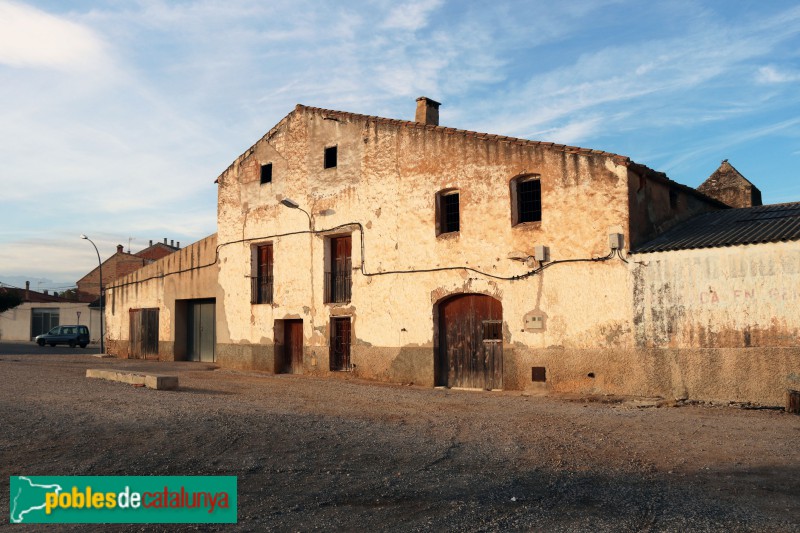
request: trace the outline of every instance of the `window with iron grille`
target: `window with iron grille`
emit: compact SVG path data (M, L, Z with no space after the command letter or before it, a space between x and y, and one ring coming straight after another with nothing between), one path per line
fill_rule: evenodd
M460 231L460 196L458 190L446 190L438 193L436 198L437 216L437 235L452 233L456 233Z
M326 147L324 153L324 167L325 169L337 167L337 146L333 146L331 147Z
M484 320L482 323L483 328L482 337L482 341L502 341L502 321L498 320Z
M538 176L523 176L512 180L511 184L512 208L512 221L513 225L528 222L538 222L542 220L542 201L541 182Z
M251 304L258 304L273 303L273 245L270 244L256 246L256 275L251 277Z
M350 235L346 236L332 237L328 239L329 253L329 261L325 273L325 303L345 303L349 302L351 298L352 274L352 262L351 257L352 239Z
M272 183L272 163L268 163L261 166L260 179L261 184Z

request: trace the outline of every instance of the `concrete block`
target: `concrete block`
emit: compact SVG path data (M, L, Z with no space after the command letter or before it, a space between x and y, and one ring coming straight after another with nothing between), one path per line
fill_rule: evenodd
M86 378L96 378L109 380L134 385L145 386L148 388L158 390L173 390L178 388L178 377L165 375L118 370L92 369L87 369Z

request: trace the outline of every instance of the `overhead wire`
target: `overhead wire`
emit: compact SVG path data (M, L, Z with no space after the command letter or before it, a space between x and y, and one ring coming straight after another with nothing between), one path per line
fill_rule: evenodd
M542 263L536 268L522 274L510 276L501 276L479 270L475 268L463 265L425 268L368 272L366 266L365 232L363 225L359 222L350 222L329 228L318 230L303 230L239 239L218 244L215 248L215 256L212 262L153 275L143 279L112 285L105 287L113 289L146 282L155 279L162 279L169 276L210 267L219 263L220 249L226 246L304 234L331 234L345 228L358 227L360 238L360 249L361 259L359 269L362 275L369 277L388 275L396 275L461 270L475 273L493 279L505 281L517 281L533 276L552 266L559 264L577 262L600 262L612 259L616 253L623 261L627 262L620 254L618 249L612 249L608 255L600 257L563 259Z

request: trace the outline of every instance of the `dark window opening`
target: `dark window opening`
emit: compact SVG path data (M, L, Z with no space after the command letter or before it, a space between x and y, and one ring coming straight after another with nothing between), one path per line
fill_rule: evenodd
M546 367L532 367L532 382L546 382Z
M669 200L670 208L673 210L677 209L678 205L678 195L676 191L674 190L670 190L669 193Z
M256 250L256 275L251 278L251 303L256 304L273 303L273 244L258 246Z
M59 309L39 308L32 308L31 329L31 340L37 336L46 333L54 327L59 325Z
M337 167L337 146L333 146L325 148L324 157L324 167L325 169Z
M352 273L352 264L351 255L352 241L351 236L344 236L342 237L333 237L329 239L330 253L330 262L325 273L325 303L345 303L350 301L351 297Z
M483 330L483 341L502 341L502 321L498 320L485 320L482 322Z
M541 221L542 217L541 200L541 183L539 179L530 179L517 182L517 206L518 212L517 223Z
M458 191L452 191L450 192L441 192L437 194L437 234L441 234L459 232L460 228L460 200Z
M261 166L260 179L261 184L272 183L272 162Z
M351 337L351 323L349 317L338 317L331 318L330 339L330 371L337 371L352 370L350 359Z

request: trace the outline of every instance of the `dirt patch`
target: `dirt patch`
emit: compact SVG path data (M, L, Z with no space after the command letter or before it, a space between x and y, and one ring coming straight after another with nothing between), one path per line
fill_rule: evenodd
M705 405L640 405L622 398L601 401L438 389L221 370L211 365L105 360L84 356L0 355L0 423L0 455L4 479L16 475L234 475L239 479L239 525L200 527L204 530L456 530L639 531L643 530L800 531L800 416L780 412ZM84 377L86 368L121 368L179 375L180 391L156 391ZM197 525L147 526L146 530L197 530ZM101 525L96 531L125 531L132 526ZM0 508L9 509L7 489L0 492ZM86 531L92 527L64 525L61 530ZM15 525L14 531L34 530Z

